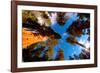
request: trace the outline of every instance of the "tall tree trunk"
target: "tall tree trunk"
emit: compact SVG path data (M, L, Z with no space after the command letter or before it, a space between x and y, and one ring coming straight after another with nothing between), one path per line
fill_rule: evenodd
M86 48L84 45L78 42L76 42L76 44L82 47Z

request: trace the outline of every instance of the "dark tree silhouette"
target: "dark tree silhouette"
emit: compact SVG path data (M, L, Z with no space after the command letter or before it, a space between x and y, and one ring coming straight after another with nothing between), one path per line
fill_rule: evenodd
M71 56L69 56L69 60L73 60L75 59Z
M61 49L60 48L55 59L56 60L64 60L64 51Z
M66 41L73 45L77 44L78 45L82 47L87 48L85 46L77 41L75 37L71 36L67 38Z
M57 15L57 21L60 25L64 25L66 21L64 17L65 16L65 12L58 12Z
M23 11L22 16L22 22L23 20L22 27L24 28L26 28L30 31L34 31L35 30L38 32L34 34L38 35L39 34L43 36L48 36L48 40L46 42L42 41L44 42L40 42L32 44L26 48L24 48L22 49L22 53L23 61L25 62L40 61L47 61L60 60L64 60L64 53L63 49L59 49L57 53L55 58L53 57L54 53L53 48L58 42L57 40L61 38L60 34L59 34L55 31L49 26L46 26L46 23L43 23L41 26L39 22L38 24L38 20L37 18L34 14L34 12L30 11ZM85 34L89 35L88 40L89 42L90 40L90 14L82 13L78 13L78 15L76 15L80 18L78 19L71 24L68 28L67 30L67 27L65 31L67 35L68 33L69 35L70 36L66 38L66 41L71 44L74 45L78 45L84 48L86 48L83 44L79 43L77 39L75 38L78 37L82 37L80 36ZM90 59L90 52L85 51L87 50L82 50L80 54L78 55L74 54L73 56L69 56L69 60L73 60L86 59ZM65 17L64 19L65 13L66 12L57 12L57 17L56 19L59 25L64 26L64 25L66 21ZM49 18L46 13L47 12L41 11L38 12L42 13L41 17L45 18L45 20L49 22L48 18ZM87 18L87 20L84 20L84 18ZM87 34L86 32L87 30Z

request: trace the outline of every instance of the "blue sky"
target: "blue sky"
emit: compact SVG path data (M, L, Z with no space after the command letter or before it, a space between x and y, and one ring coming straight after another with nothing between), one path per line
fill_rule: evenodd
M56 56L57 52L59 49L59 48L63 49L64 53L64 59L67 59L65 60L69 59L69 56L73 56L73 54L74 54L78 55L81 51L81 48L83 48L78 45L71 45L70 43L66 42L66 39L69 35L66 31L71 24L76 20L77 20L78 16L77 18L77 15L71 15L69 19L66 21L64 26L60 26L57 22L55 24L51 25L51 28L56 32L61 35L61 39L58 40L58 44L55 46L54 47L54 58ZM79 38L77 38L79 42L80 41L84 43L82 43L83 45L86 41L88 37L87 35L83 35Z

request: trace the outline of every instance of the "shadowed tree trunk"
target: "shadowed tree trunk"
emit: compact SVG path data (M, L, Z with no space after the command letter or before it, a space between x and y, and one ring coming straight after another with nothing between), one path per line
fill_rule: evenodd
M82 47L86 48L83 44L79 43L74 36L71 36L67 38L66 41L73 45L77 44L78 45Z

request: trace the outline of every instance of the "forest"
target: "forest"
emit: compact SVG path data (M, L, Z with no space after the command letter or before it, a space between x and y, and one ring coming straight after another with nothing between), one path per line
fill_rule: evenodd
M22 61L25 62L30 62L51 61L68 60L77 60L90 59L90 14L88 13L84 13L66 12L61 12L43 11L27 10L23 10L22 13Z

